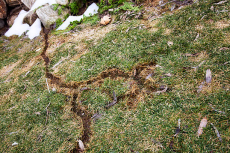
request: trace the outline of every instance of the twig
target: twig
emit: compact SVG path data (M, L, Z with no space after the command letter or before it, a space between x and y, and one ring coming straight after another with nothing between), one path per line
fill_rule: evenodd
M228 1L226 0L225 1L221 1L217 3L214 3L214 5L220 5Z
M158 94L158 95L167 91L168 87L166 85L165 89L164 89L160 91L153 92L154 94Z
M47 124L49 115L48 107L50 106L50 103L49 103L46 108L47 115L45 125Z
M210 123L213 127L215 131L215 134L216 132L218 139L219 137L219 141L222 141L222 139L218 130L217 129L213 124L214 123Z
M48 82L46 77L46 82L49 93L50 93Z
M112 102L105 107L108 108L116 104L117 102L117 98L115 92L113 90L113 98L114 96L113 102Z
M225 112L216 110L212 105L211 103L210 106L214 111L215 111L221 114L225 114Z

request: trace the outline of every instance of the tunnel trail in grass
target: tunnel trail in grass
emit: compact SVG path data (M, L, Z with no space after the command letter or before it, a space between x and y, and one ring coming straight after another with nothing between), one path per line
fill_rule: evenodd
M49 71L49 66L50 60L46 53L47 49L49 45L48 39L49 32L50 34L50 29L43 28L43 30L45 45L41 54L41 56L45 63L45 74L49 81L49 85L55 85L62 90L56 91L72 98L70 104L72 108L71 110L76 118L77 115L81 118L82 122L82 127L83 127L81 139L87 149L87 144L90 140L91 131L90 126L91 128L91 118L93 114L88 111L86 106L82 105L78 100L82 93L82 89L87 87L87 85L98 84L102 84L106 78L115 79L122 78L129 82L130 85L128 90L125 94L120 96L116 98L115 104L121 100L125 98L128 98L127 104L130 108L134 108L138 103L141 96L142 98L144 93L150 93L156 90L156 85L150 81L146 78L151 72L153 75L154 67L156 63L152 61L139 64L133 67L133 69L129 72L125 72L116 68L110 68L100 73L95 77L91 77L90 79L80 82L72 81L68 83L64 82L60 77L56 76ZM79 146L77 146L69 152L73 153L80 152L82 151ZM105 109L109 109L114 104L108 107L105 106ZM64 92L68 90L70 92ZM114 95L115 97L115 92Z

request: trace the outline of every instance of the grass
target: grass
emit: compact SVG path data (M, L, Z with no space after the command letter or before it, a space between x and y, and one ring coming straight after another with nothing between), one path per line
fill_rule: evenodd
M50 48L57 44L55 39L65 39L66 41L57 45L49 55L51 62L49 66L51 68L63 58L69 58L62 62L55 73L63 78L65 82L87 80L110 68L117 68L125 72L133 72L133 67L141 63L153 61L162 67L154 67L154 73L150 79L155 86L154 91L160 90L160 86L165 85L169 87L168 91L159 95L151 94L144 92L133 99L129 96L119 99L117 104L108 109L104 107L113 101L113 90L118 98L130 92L130 78L119 77L115 79L109 78L102 79L95 83L86 86L92 90L83 91L80 98L81 104L92 114L99 113L103 116L91 124L92 133L86 152L189 152L228 152L230 135L229 126L230 101L229 90L230 84L229 80L230 76L229 69L230 39L229 12L223 11L229 9L230 3L227 2L221 5L213 5L219 1L207 0L184 8L171 14L166 14L162 18L151 21L137 20L125 21L118 25L103 37L95 41L84 38L68 45L68 36L56 34L50 34ZM48 92L45 79L44 63L41 59L37 58L41 51L35 51L43 46L41 38L31 41L27 39L16 38L5 43L6 38L0 38L1 56L1 70L6 66L20 61L11 71L2 76L0 81L1 115L1 131L0 136L2 141L0 152L68 152L76 146L76 141L81 138L82 130L82 122L80 117L75 117L71 110L69 97L54 91ZM205 80L206 69L212 70L212 84L205 84L201 92L197 93L198 86ZM208 119L208 123L201 136L197 138L197 131L201 120L205 115ZM75 49L84 43L84 50L89 50L73 61L70 60L83 49ZM181 119L181 131L175 138L173 136L178 125L178 119ZM220 142L211 124L218 128L222 138L222 142ZM32 59L36 62L25 71L22 71ZM129 107L129 101L137 101L136 107ZM206 61L195 72L192 67L198 66L202 61ZM194 57L186 56L185 53L193 54L200 53ZM225 114L214 111L210 105L217 110L225 112ZM11 146L15 142L19 142L18 146ZM173 42L172 46L167 45L169 41ZM211 6L214 6L214 11L210 10ZM148 28L144 28L140 24L144 24ZM97 28L96 24L91 28ZM46 108L48 105L48 117ZM171 77L165 76L170 73Z

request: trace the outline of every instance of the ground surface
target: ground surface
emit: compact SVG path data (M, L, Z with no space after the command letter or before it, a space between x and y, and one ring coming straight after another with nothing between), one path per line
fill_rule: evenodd
M230 3L227 1L221 4L216 0L209 0L186 6L179 10L169 11L160 17L156 18L157 13L161 14L161 11L153 12L155 4L145 7L145 12L142 19L122 20L117 21L114 14L112 23L106 26L92 25L81 25L69 32L43 32L41 36L31 40L24 37L0 38L1 61L0 65L1 133L1 140L0 152L80 152L77 140L82 140L87 152L227 152L230 148L229 144L230 136L229 120L230 116L229 90L230 86L230 72L229 68L230 60ZM197 137L197 132L200 122L206 116L208 121L201 136ZM212 83L205 83L205 75L208 68L212 73ZM217 136L211 122L217 128L220 134L222 142ZM180 131L178 131L178 120L180 120ZM17 145L11 146L16 141Z

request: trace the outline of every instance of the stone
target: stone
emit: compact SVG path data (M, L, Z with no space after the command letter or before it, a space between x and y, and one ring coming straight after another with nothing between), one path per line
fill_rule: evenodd
M69 0L56 0L56 3L61 5L65 5L69 4Z
M36 1L37 0L21 0L22 3L30 9L31 9L31 8Z
M21 0L6 0L6 2L8 5L8 6L12 7L17 6L22 4Z
M5 19L7 16L7 8L5 0L0 0L0 19Z
M28 10L28 8L26 6L22 5L17 7L15 7L12 11L11 9L10 13L7 18L7 24L10 26L12 26L14 22L14 21L17 17L21 10L29 11Z
M68 9L62 9L62 11L60 15L58 13L59 8L60 8L62 7L58 7L58 8L55 12L53 9L54 6L50 5L45 5L47 6L44 6L36 10L36 12L42 23L46 28L50 28L51 25L55 23L58 18L64 19L65 16L70 13Z
M38 17L36 13L37 12L34 12L33 10L31 11L24 17L23 21L24 25L26 23L30 25L30 26L35 22Z
M2 29L5 25L5 24L4 20L0 19L0 29Z

